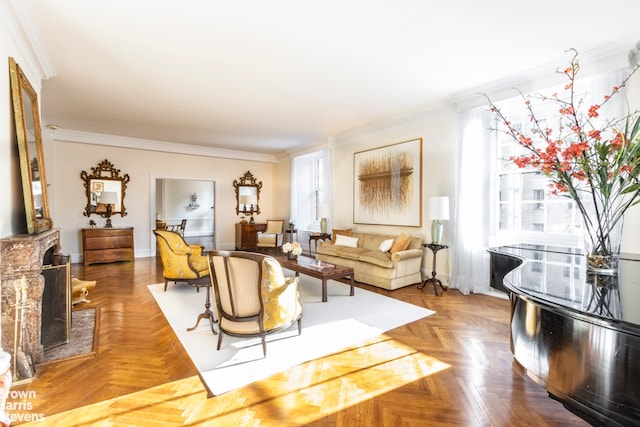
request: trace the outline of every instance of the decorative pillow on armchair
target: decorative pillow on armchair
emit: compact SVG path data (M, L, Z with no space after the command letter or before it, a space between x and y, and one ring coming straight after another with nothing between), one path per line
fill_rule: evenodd
M262 284L262 294L264 309L263 319L265 330L269 331L296 319L303 309L299 301L298 286L298 277L285 277L282 269L279 263L273 258L267 257L262 262L263 273Z

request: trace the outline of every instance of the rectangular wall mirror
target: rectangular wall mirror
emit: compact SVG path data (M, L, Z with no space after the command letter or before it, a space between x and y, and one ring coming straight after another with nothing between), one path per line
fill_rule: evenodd
M44 158L43 152L38 102L36 93L18 64L10 56L9 61L10 80L16 135L18 144L23 193L26 215L27 230L28 234L37 234L51 229L52 225L49 210Z

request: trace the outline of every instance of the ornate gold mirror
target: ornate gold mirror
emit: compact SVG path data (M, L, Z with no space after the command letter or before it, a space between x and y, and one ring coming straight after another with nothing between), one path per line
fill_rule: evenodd
M91 172L82 171L80 175L84 183L87 200L87 204L85 208L84 215L89 217L93 214L108 218L112 215L119 214L123 216L127 215L126 209L124 201L127 185L130 179L129 174L120 175L120 170L115 168L112 163L105 159L95 167L91 168Z
M38 102L36 93L14 58L9 57L10 82L16 133L19 151L20 165L28 234L36 234L52 229L52 221L50 217L45 169L40 122Z
M246 215L260 214L259 199L262 182L257 182L256 177L255 179L249 170L238 180L234 180L233 185L235 189L236 199L236 214L242 213Z

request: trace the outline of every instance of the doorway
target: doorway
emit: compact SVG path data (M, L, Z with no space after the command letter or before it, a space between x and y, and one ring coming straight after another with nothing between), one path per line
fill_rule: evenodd
M155 194L154 219L169 226L179 224L186 219L186 226L183 232L185 240L190 244L202 245L207 250L215 249L216 245L215 220L215 181L173 178L155 178ZM152 223L152 227L156 227L156 223Z

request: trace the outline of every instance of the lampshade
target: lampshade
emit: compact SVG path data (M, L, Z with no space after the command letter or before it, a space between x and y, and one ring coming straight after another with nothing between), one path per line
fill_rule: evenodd
M427 214L427 219L432 220L449 220L449 198L446 196L440 196L438 197L430 197L428 201Z
M239 203L242 205L248 204L248 197L250 197L246 195L243 195L239 196Z
M107 205L116 204L118 203L118 193L113 191L103 191L100 198L100 203Z
M321 203L317 205L317 217L320 218L325 218L329 217L330 213L330 208L328 203Z
M253 205L257 205L257 196L255 195L248 195L247 198L246 204Z

